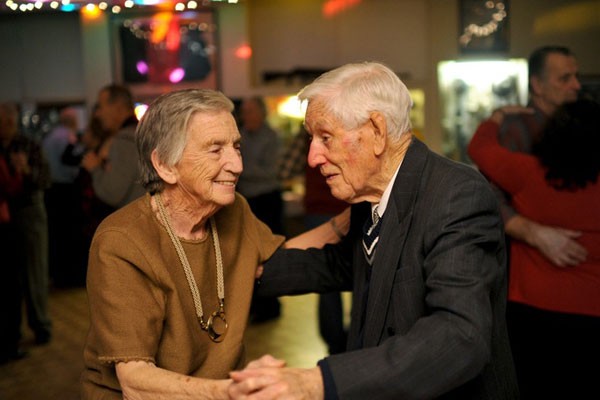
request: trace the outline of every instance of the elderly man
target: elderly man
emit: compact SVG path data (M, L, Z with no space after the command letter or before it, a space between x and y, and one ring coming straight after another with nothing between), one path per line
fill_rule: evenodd
M278 166L281 150L281 142L278 134L269 124L267 120L267 109L264 100L259 97L252 97L243 100L240 107L240 132L242 139L240 146L240 151L244 161L244 170L239 179L237 189L247 200L253 213L276 234L284 234L284 228L283 203L281 185L278 176ZM255 323L265 322L278 318L281 312L280 300L276 298L261 298L253 297L251 309L251 321Z
M100 121L103 128L108 131L113 132L114 136L111 140L107 159L103 160L99 155L93 152L87 152L81 164L92 175L92 183L95 195L105 203L116 209L125 205L144 194L144 190L139 181L138 160L134 138L134 133L138 122L134 113L134 106L131 93L127 88L119 85L107 85L99 91L95 115Z
M278 295L353 289L353 311L346 353L328 356L311 369L267 367L265 358L243 370L230 373L234 382L228 392L233 398L388 399L458 398L463 399L515 399L518 393L504 318L506 291L505 246L498 204L485 179L473 169L436 155L412 135L409 118L411 103L408 90L393 71L379 63L348 64L325 74L301 91L300 98L308 100L305 125L312 138L307 162L325 176L333 196L352 204L350 231L340 243L319 249L297 250L278 250L265 265L259 288L261 294Z
M4 161L5 169L3 186L0 190L1 198L7 201L9 212L9 224L2 224L0 235L3 257L0 284L0 319L2 323L0 329L0 363L20 358L24 355L18 346L21 336L21 302L25 300L28 324L35 335L35 344L46 344L51 340L52 330L52 323L48 310L48 230L46 209L44 203L44 191L50 184L50 169L41 147L36 141L20 132L19 125L19 113L16 105L9 103L0 103L0 158Z

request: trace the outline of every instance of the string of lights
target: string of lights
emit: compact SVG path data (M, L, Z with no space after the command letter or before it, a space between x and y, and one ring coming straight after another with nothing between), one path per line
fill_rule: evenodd
M0 12L26 12L45 11L78 12L94 15L103 12L109 12L114 14L118 14L125 10L138 8L151 7L167 11L180 11L195 10L217 4L221 3L226 4L237 4L239 0L59 0L37 0L33 1L21 0L3 0L0 3Z
M487 10L489 15L490 19L484 23L480 25L472 23L467 26L459 39L459 43L464 47L468 45L474 37L485 37L490 35L497 31L503 20L507 18L507 13L505 5L503 1L495 1L487 0L483 8Z

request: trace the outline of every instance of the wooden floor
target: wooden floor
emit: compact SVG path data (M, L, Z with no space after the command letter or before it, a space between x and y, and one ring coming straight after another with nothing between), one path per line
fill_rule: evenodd
M32 333L24 327L24 347L30 352L27 358L0 366L0 400L79 400L79 377L83 367L82 354L85 337L88 327L88 309L85 289L55 289L50 293L50 312L53 323L53 340L46 346L34 346ZM289 366L307 367L314 366L316 362L326 354L326 347L318 335L316 311L316 295L282 297L282 317L275 321L250 326L247 331L246 342L249 361L266 353L287 360Z

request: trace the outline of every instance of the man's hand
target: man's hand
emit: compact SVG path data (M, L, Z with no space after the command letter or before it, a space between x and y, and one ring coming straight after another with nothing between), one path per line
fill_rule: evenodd
M84 168L89 172L91 172L95 169L101 166L102 160L97 154L91 151L88 151L84 156L80 165Z
M251 366L250 363L247 368L241 371L234 371L229 374L234 382L230 385L228 393L231 399L236 400L242 399L251 400L268 400L273 399L296 400L316 400L324 398L322 376L319 368L303 369L296 368L260 367L256 365Z
M256 270L255 273L255 279L260 279L264 271L264 269L263 265L259 265Z
M578 243L575 239L581 236L581 232L562 228L542 225L518 215L517 214L506 222L506 232L511 236L517 239L524 241L541 252L544 257L545 257L556 266L561 267L575 266L586 260L588 252L585 248Z
M18 174L27 175L31 174L31 169L28 162L28 157L26 153L22 151L18 151L10 153L10 161L14 169Z
M575 266L586 260L587 254L586 249L574 240L581 235L581 232L560 228L546 226L538 225L534 230L534 236L533 240L537 249L556 266L561 267Z
M260 358L252 361L247 364L246 369L252 369L261 368L265 367L282 368L286 366L285 360L277 359L269 355L265 355Z
M508 105L497 109L492 112L490 119L491 120L499 125L501 125L504 120L505 115L526 114L534 114L534 109L529 107L525 107L518 105Z

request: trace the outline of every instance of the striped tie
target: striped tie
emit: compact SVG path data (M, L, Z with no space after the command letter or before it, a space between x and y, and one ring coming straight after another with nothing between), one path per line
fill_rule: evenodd
M366 222L363 228L363 250L368 263L372 265L375 253L376 246L379 240L379 234L381 223L381 219L378 214L377 211L378 206L375 206L372 213L371 217Z

